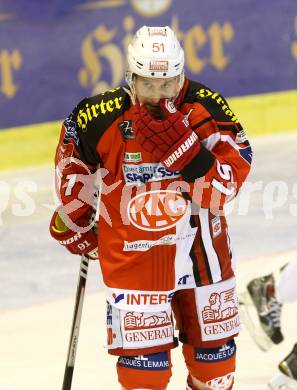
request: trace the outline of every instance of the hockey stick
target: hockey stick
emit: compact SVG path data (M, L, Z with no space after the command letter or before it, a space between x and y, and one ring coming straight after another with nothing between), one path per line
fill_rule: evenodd
M81 258L78 282L75 301L74 311L73 315L72 326L69 343L68 352L63 382L62 390L71 390L75 361L77 347L82 313L88 270L89 263L89 259L85 254ZM95 203L96 214L92 216L91 222L93 218L93 220L98 221L99 216L100 212L101 190L100 175L100 171L98 168L97 175L97 179L95 184L98 188L98 192L94 195L96 196Z
M82 311L84 298L85 288L86 284L89 260L84 254L81 259L78 283L76 294L72 325L69 344L67 359L64 375L62 390L70 390L71 388L77 347L79 334Z

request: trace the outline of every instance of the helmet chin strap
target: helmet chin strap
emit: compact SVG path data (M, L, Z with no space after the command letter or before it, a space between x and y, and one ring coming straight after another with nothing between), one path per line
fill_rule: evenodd
M132 103L134 105L136 104L136 100L137 96L134 82L133 81L133 74L131 71L127 70L125 74L125 80L129 88L130 89L123 87L123 88L125 92L129 95ZM174 96L170 99L174 102L178 96L181 89L182 89L184 82L185 78L184 69L181 74L179 76L179 80L178 85L179 83L179 88L175 96Z
M130 89L123 87L123 88L126 93L130 96L132 104L135 105L136 103L136 98L137 98L135 86L133 80L133 75L131 71L127 70L125 74L125 80L129 88Z

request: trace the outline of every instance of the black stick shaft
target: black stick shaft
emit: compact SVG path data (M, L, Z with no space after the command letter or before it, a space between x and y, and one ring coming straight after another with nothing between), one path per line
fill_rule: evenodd
M63 385L62 390L71 390L73 374L74 371L75 359L78 342L81 318L83 305L85 289L89 262L89 259L83 255L81 259L79 276L74 309L73 317L72 326L69 343L67 359L64 375Z

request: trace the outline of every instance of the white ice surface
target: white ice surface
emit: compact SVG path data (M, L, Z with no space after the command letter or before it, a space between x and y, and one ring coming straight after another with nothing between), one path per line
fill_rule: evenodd
M0 173L0 331L0 390L15 390L60 389L63 374L75 293L79 260L68 254L49 237L48 224L54 199L52 188L52 167L45 167ZM237 275L240 288L254 275L262 274L296 256L297 243L296 238L297 217L290 212L290 206L297 204L297 155L296 151L297 137L297 133L257 139L252 142L255 154L253 169L248 179L252 183L258 182L261 189L252 194L247 215L239 215L240 196L235 202L233 210L228 219L231 233L239 264ZM100 290L101 280L98 267L91 263L73 390L117 389L112 358L107 358L101 344L105 341L104 318L104 298ZM238 377L235 390L265 389L267 381L273 373L279 360L287 354L296 340L296 304L284 306L283 326L286 339L284 343L266 354L258 350L244 330L238 341ZM263 209L263 192L269 193L268 184L274 188L288 188L288 196L282 195L275 190L272 197L282 205L272 210L272 218L267 218ZM184 388L184 370L179 351L174 351L174 375L169 390L179 390ZM29 199L22 201L21 191L27 192L31 198L32 213ZM264 207L269 203L266 196ZM27 216L16 216L27 212Z

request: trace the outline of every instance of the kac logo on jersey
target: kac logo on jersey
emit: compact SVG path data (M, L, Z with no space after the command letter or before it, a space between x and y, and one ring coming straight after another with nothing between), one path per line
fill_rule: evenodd
M151 231L162 231L174 227L184 216L188 207L188 203L179 192L167 190L161 190L159 191L152 191L141 193L130 200L127 208L127 212L129 220L134 226L142 230Z

